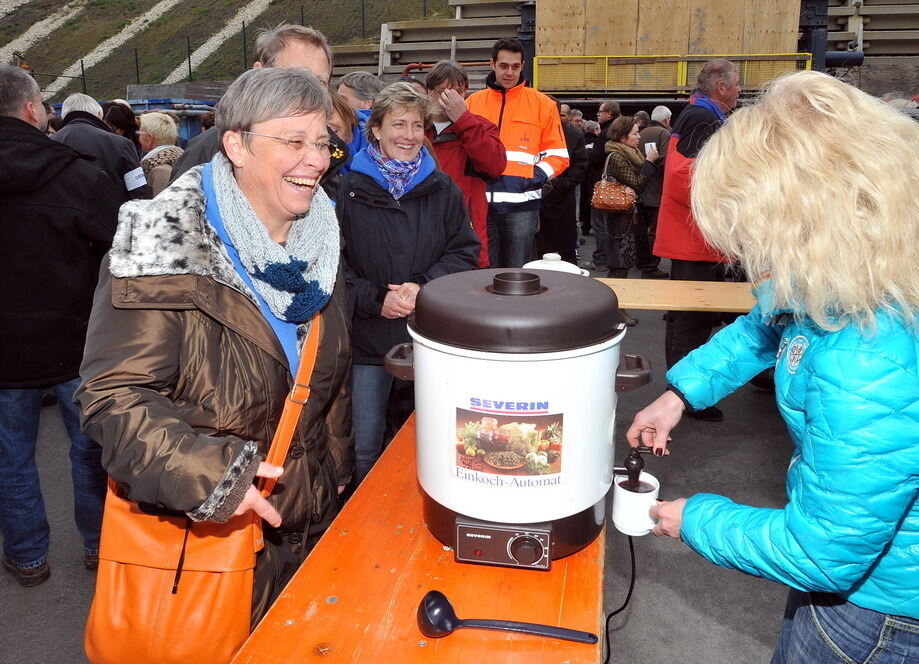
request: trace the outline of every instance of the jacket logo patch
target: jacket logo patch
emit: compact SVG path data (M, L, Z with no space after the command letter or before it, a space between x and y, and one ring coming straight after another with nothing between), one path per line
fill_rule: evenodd
M779 347L776 354L776 358L779 359L781 358L788 344L788 338L783 338Z
M789 342L788 351L788 357L787 368L789 373L795 374L807 347L809 346L809 340L803 336L797 336Z

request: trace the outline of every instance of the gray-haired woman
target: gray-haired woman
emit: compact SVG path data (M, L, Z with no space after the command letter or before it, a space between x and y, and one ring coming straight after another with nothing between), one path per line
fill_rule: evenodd
M370 145L354 156L350 172L343 177L336 211L342 225L348 281L354 303L353 334L352 338L355 451L355 476L361 481L381 454L388 412L395 421L412 411L407 405L398 411L388 406L395 381L382 366L383 356L396 344L409 341L405 318L414 311L416 295L425 282L444 275L476 268L479 243L471 225L462 193L448 176L437 169L434 160L423 145L425 125L432 111L429 99L412 84L402 82L390 85L376 97L367 126ZM411 386L404 400L411 404Z
M251 510L263 518L265 547L257 556L252 619L262 615L337 513L338 489L350 480L352 447L349 386L349 326L344 279L339 277L340 232L332 204L317 183L329 165L329 95L316 77L305 70L264 68L246 72L229 87L216 114L222 149L209 164L191 169L152 201L135 201L122 207L114 242L96 293L81 374L84 382L78 393L86 433L103 446L103 466L131 499L187 514L192 520L222 522ZM282 469L262 462L299 363L300 348L315 313L323 312L323 328L309 396L275 490L266 501L253 486L254 477L278 477Z

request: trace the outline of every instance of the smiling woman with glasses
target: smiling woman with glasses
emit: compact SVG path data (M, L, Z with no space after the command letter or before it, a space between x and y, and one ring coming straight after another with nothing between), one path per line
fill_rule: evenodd
M332 144L328 141L310 141L298 136L289 137L277 136L251 131L245 131L241 134L257 136L274 139L284 144L293 151L298 153L307 150L315 151L318 155L324 158L330 158L332 153Z
M104 468L130 499L188 516L192 522L223 522L248 512L264 520L264 546L256 561L252 616L254 625L300 565L338 510L338 490L350 480L352 447L350 401L350 323L344 279L339 276L340 234L332 203L317 183L330 164L328 123L331 107L327 90L313 74L303 69L260 68L247 71L229 87L216 112L222 150L207 164L190 169L153 200L122 206L117 233L97 290L82 370L81 401L86 432L103 446ZM255 477L278 477L282 468L263 462L300 361L301 348L321 312L321 335L309 395L275 491L265 500L252 482Z

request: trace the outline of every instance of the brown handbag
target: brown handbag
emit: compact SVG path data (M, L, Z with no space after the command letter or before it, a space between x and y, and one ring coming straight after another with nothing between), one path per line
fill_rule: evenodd
M617 212L628 212L634 209L637 197L634 191L608 176L609 161L612 153L607 155L601 180L596 182L591 199L591 206L596 209Z
M126 498L116 483L109 479L103 519L96 588L84 636L84 648L92 664L226 664L249 636L256 554L263 546L261 520L254 512L232 517L227 523L195 522L172 511L161 515ZM266 461L280 466L285 459L303 407L309 396L309 383L318 350L322 316L316 315L303 349L298 373L284 406ZM269 496L277 480L262 478L259 487L263 496Z

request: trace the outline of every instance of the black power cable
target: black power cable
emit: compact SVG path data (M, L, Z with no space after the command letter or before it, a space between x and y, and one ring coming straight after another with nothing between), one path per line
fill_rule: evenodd
M604 664L610 664L611 646L609 635L610 620L616 615L622 612L628 605L634 589L636 574L635 553L634 551L633 538L628 536L631 565L631 577L627 595L623 604L618 608L607 615L604 627L604 635L606 642L606 655L604 659Z

